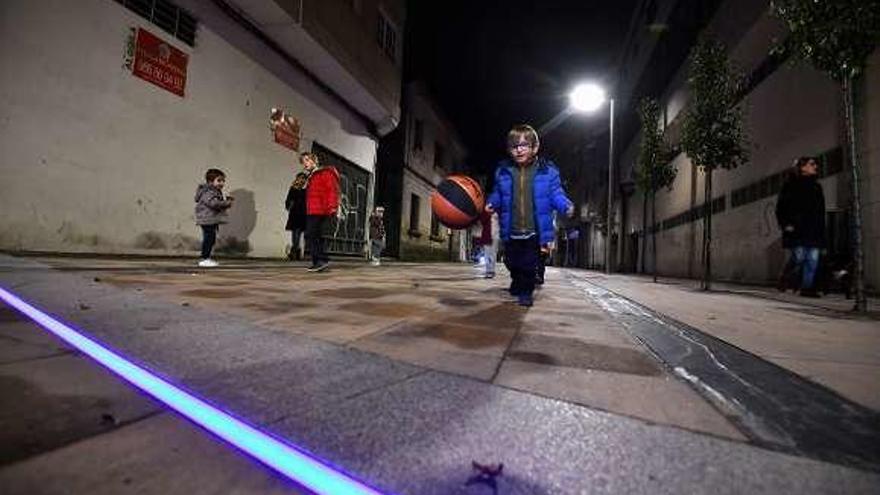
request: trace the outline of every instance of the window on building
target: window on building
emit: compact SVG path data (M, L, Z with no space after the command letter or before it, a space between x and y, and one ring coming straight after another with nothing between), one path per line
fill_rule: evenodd
M397 28L391 22L385 14L380 11L378 14L376 40L380 48L392 61L397 62L397 41L398 35Z
M440 236L440 223L438 217L432 213L431 224L431 231L430 235L432 239L437 240L441 239Z
M434 168L440 169L444 168L445 162L445 150L443 146L439 143L435 143L434 152L434 160L433 164Z
M420 208L420 202L421 198L415 194L411 194L410 211L410 232L416 232L419 230Z
M423 138L424 128L423 121L419 119L415 120L413 135L413 150L422 150L423 146Z
M197 23L196 19L189 13L168 0L115 0L117 2L188 45L194 46Z

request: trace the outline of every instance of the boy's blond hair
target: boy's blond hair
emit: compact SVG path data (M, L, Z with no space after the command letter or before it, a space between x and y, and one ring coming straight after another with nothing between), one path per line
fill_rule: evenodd
M509 148L514 145L524 138L532 147L537 147L539 144L539 140L538 135L535 129L529 125L523 124L514 126L508 133L507 138L507 144Z

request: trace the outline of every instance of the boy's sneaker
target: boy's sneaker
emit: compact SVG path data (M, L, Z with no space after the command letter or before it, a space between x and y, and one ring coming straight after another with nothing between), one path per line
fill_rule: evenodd
M520 294L518 297L518 303L520 306L527 307L531 307L533 304L533 299L531 295L527 294Z
M204 259L199 261L198 264L199 267L215 267L219 265L219 263L209 258L208 259Z

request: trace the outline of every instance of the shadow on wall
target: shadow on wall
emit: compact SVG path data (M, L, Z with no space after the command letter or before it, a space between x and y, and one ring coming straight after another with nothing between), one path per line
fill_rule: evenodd
M220 226L216 252L228 255L245 255L250 252L252 248L248 239L256 225L257 214L253 192L245 189L237 189L228 193L234 198L234 203L228 212L228 223Z

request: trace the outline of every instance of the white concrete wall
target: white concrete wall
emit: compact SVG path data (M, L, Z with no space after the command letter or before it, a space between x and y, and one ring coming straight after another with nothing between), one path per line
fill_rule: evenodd
M377 145L363 126L328 111L326 106L302 95L316 92L303 77L282 78L253 61L206 26L200 24L195 48L188 47L119 5L106 0L51 1L8 0L0 3L0 151L0 248L18 250L163 253L192 251L201 234L193 222L193 192L208 167L222 168L228 175L227 190L238 199L221 234L249 241L252 256L280 256L285 242L283 201L297 156L274 142L267 125L269 107L282 106L301 121L304 151L316 141L372 172ZM135 77L122 67L127 30L140 25L190 55L184 99Z

